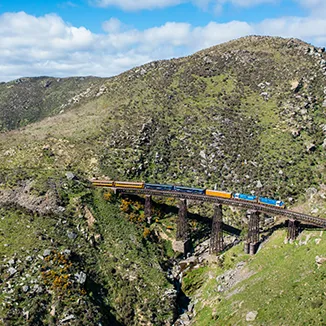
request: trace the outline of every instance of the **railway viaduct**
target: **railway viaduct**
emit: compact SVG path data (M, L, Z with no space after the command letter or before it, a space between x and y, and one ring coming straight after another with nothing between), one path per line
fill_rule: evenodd
M210 202L214 204L214 213L212 221L212 227L210 241L210 253L217 254L224 249L223 238L223 226L222 205L226 205L246 209L248 221L248 235L244 247L246 253L254 254L257 248L259 241L259 213L264 213L276 216L282 216L288 218L288 238L294 240L298 232L298 226L301 221L322 228L326 228L326 219L305 214L281 208L243 200L231 198L225 198L208 196L204 195L182 192L159 190L110 187L115 193L124 194L142 195L145 196L145 216L150 219L152 210L152 196L167 197L172 197L180 199L179 208L179 212L177 222L177 226L176 237L179 244L183 248L183 252L187 252L187 245L190 240L187 219L187 200L203 202Z

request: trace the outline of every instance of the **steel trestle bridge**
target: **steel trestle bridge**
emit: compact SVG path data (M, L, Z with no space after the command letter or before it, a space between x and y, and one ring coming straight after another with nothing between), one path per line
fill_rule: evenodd
M141 189L113 187L109 187L109 189L113 189L115 192L123 194L132 194L143 195L160 196L191 200L203 202L209 202L222 205L226 205L269 214L274 215L288 217L288 218L296 220L321 227L326 229L326 219L305 214L298 212L293 211L286 209L249 201L239 199L216 197L204 195L196 194L192 194L184 192L169 191L163 190Z

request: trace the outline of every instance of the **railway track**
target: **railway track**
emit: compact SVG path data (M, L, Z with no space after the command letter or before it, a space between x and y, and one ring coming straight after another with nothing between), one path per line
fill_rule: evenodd
M262 204L255 202L251 202L239 199L234 199L232 198L228 199L219 197L213 197L205 195L194 194L172 191L144 189L123 188L115 187L110 189L116 189L118 193L131 194L137 194L157 196L172 197L176 198L194 200L194 201L209 202L221 204L241 208L255 210L260 212L287 217L293 219L315 225L321 227L326 228L326 219L305 214L281 208Z

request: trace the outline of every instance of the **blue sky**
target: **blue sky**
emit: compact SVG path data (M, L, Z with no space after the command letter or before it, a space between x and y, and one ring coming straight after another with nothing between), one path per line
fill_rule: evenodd
M68 1L14 0L0 0L0 77L0 81L6 81L23 76L49 75L56 76L87 75L111 76L138 65L154 60L171 58L190 54L201 49L236 38L252 34L269 35L300 38L317 46L326 46L326 0L74 0Z

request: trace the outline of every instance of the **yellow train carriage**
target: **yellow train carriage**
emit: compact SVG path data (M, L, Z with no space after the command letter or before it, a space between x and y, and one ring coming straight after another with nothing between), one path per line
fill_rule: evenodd
M115 187L128 188L133 188L140 189L144 188L144 182L130 182L118 181L113 182L115 183Z
M206 195L209 196L219 197L226 198L230 198L232 197L232 193L230 192L226 192L222 191L212 190L206 189Z
M98 187L114 187L114 181L108 180L93 180L91 181L93 186Z

